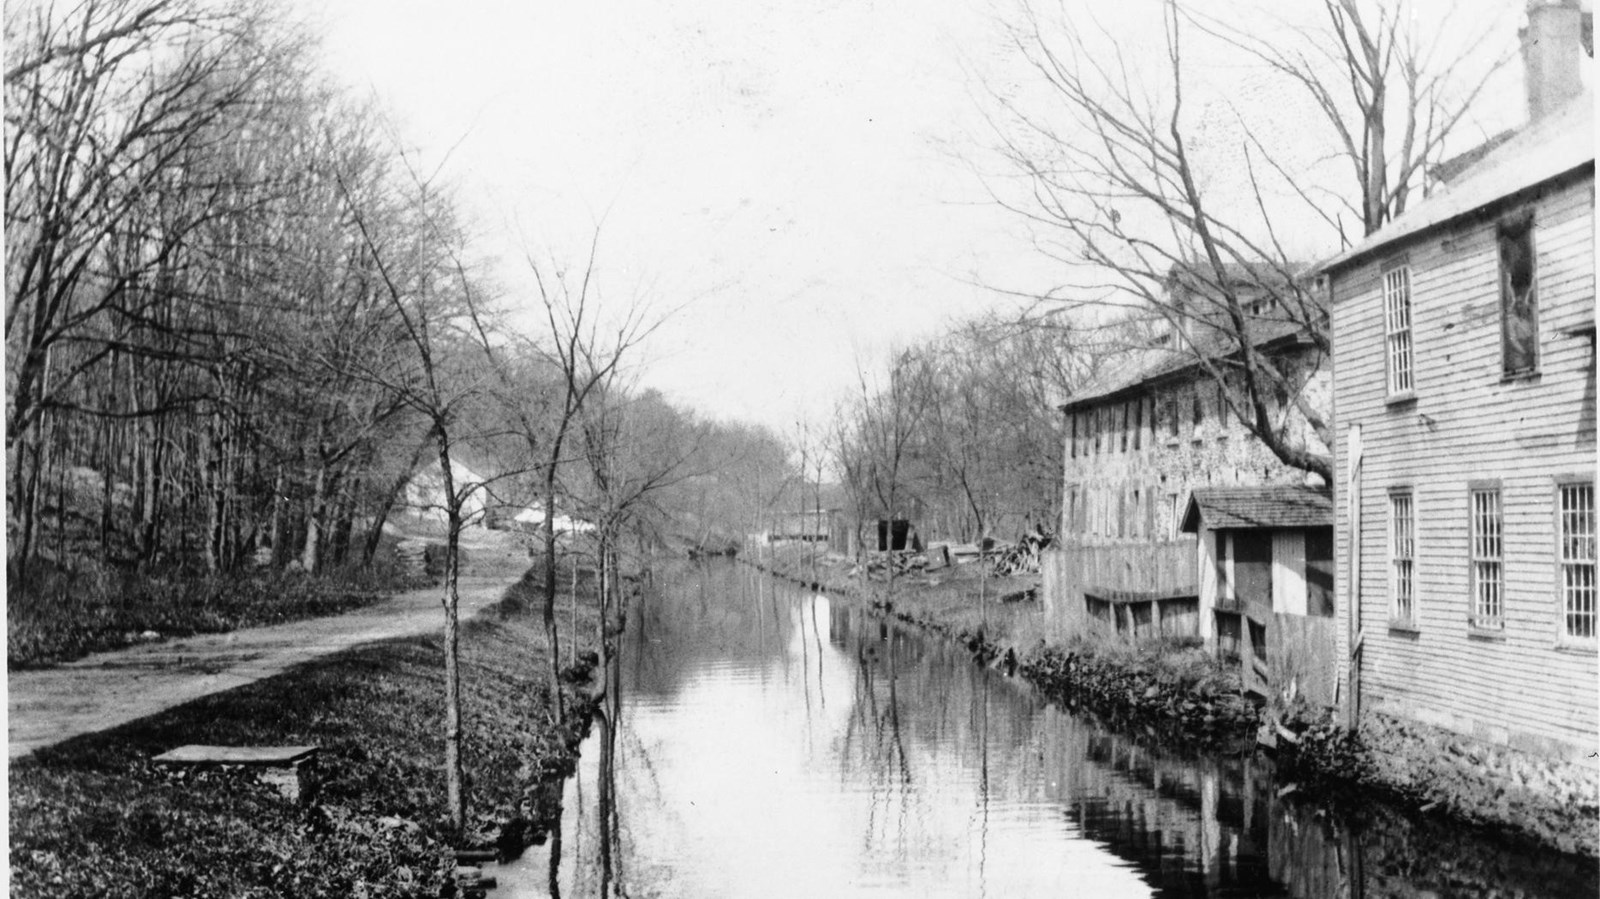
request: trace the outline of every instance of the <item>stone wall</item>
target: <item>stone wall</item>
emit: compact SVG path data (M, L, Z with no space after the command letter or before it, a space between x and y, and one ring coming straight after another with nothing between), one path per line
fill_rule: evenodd
M1504 746L1497 746L1427 725L1372 712L1362 715L1360 735L1372 779L1426 805L1438 805L1462 819L1520 832L1567 852L1600 855L1600 769L1592 760L1587 764L1542 758Z

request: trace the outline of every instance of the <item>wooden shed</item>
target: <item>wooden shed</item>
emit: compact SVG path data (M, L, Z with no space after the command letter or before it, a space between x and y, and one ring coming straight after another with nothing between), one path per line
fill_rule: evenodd
M1200 634L1224 659L1238 659L1245 688L1264 695L1273 690L1291 692L1317 704L1332 704L1337 676L1333 595L1333 514L1331 496L1326 488L1281 485L1257 487L1198 488L1192 492L1181 525L1182 532L1196 534Z

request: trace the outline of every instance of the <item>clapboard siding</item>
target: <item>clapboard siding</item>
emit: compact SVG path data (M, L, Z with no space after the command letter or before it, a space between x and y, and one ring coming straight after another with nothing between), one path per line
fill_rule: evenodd
M1359 627L1363 635L1361 684L1362 704L1492 740L1574 758L1590 751L1600 728L1595 648L1560 646L1555 533L1556 478L1571 475L1595 476L1595 387L1593 339L1578 329L1594 324L1594 180L1590 174L1548 191L1534 201L1540 364L1536 378L1502 380L1496 216L1505 210L1395 246L1390 254L1332 274L1337 472L1345 472L1349 426L1360 424L1364 448L1360 480L1360 570L1351 578L1352 531L1347 496L1335 490L1338 609L1344 616L1338 637L1340 658L1349 658L1351 634ZM1502 500L1505 593L1503 631L1486 635L1471 628L1468 523L1469 483L1498 482ZM1411 268L1415 399L1393 404L1388 401L1381 270L1402 258ZM1414 493L1416 629L1390 627L1388 538L1389 490L1403 485Z

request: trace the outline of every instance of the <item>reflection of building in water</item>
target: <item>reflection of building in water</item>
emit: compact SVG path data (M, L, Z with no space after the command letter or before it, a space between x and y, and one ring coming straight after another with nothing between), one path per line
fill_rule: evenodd
M1087 838L1104 844L1109 851L1136 866L1159 894L1206 895L1222 890L1243 889L1250 895L1288 895L1270 878L1268 801L1272 784L1258 778L1253 768L1240 759L1181 759L1161 754L1121 736L1102 732L1081 724L1050 729L1044 752L1054 761L1048 798L1062 805Z
M1324 806L1302 802L1298 792L1274 781L1271 763L1257 757L1182 757L1146 746L1065 715L1051 715L1057 725L1044 727L1044 795L1037 798L1059 804L1085 836L1136 867L1159 896L1283 896L1298 899L1361 899L1384 896L1512 895L1533 896L1596 895L1596 870L1592 860L1505 843L1441 819L1411 815L1381 806L1367 807L1355 829Z

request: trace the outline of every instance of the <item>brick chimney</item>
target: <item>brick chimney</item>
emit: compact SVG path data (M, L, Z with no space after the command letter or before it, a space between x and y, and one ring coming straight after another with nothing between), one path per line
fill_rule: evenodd
M1578 96L1583 91L1580 73L1581 57L1588 50L1584 32L1586 26L1592 28L1592 17L1582 11L1578 0L1528 0L1527 25L1520 33L1525 75L1529 122L1536 121Z

